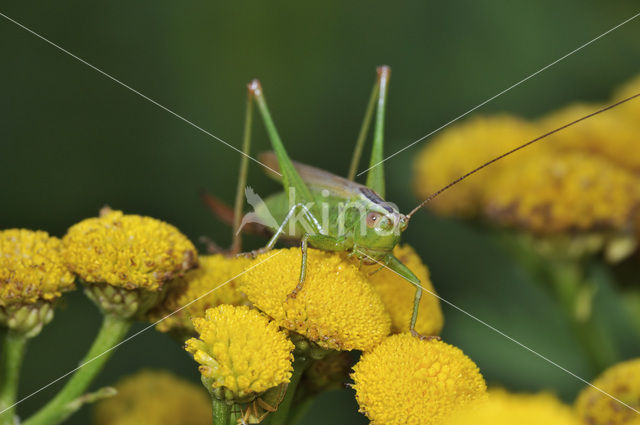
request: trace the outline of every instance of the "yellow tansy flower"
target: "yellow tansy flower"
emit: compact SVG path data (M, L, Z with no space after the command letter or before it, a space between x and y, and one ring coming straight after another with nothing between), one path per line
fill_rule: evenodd
M277 324L269 321L267 317L256 310L243 306L221 305L206 311L204 318L195 318L193 324L200 337L187 340L185 349L194 355L194 360L201 365L199 369L203 377L203 381L217 398L226 400L247 401L269 389L288 382L291 376L294 345L287 339L286 334L278 328Z
M228 258L222 255L199 256L199 268L187 272L183 278L179 278L170 288L165 300L155 309L150 314L151 321L164 319L155 326L160 332L175 331L181 334L193 334L194 330L191 319L195 317L203 317L207 309L223 304L240 305L248 302L245 295L238 290L236 281L232 279L241 273L251 261L243 257ZM209 292L210 294L202 296Z
M142 288L153 291L157 290L167 281L193 267L197 262L196 250L192 243L173 226L154 218L135 215L125 215L120 211L108 210L99 217L86 219L72 226L63 239L65 247L65 260L69 268L86 282L105 283L127 289L135 289Z
M615 166L606 160L589 154L577 153L551 154L539 153L511 161L492 185L486 189L485 211L488 216L501 224L516 226L535 232L545 233L598 230L613 231L626 231L631 227L633 215L640 203L640 179L625 170Z
M580 421L571 408L565 405L554 396L550 394L510 394L502 390L490 390L488 399L471 408L462 410L453 415L450 419L444 422L445 425L552 425L581 425Z
M536 128L525 121L506 115L491 117L477 117L445 130L433 140L426 144L417 157L414 164L415 175L413 184L416 195L422 199L485 162L537 136ZM440 213L464 216L471 216L477 214L485 187L492 184L495 177L509 160L493 164L473 177L457 185L454 189L444 193L430 203L429 207ZM529 151L537 151L545 148L544 144L530 147ZM521 154L514 154L515 158Z
M64 265L61 254L62 245L60 239L49 236L46 232L21 229L0 230L0 323L10 328L33 336L39 332L42 326L51 320L53 314L50 303L64 292L74 289L74 276Z
M74 278L72 274L65 266L61 257L62 244L58 238L50 236L45 231L34 231L23 229L8 229L0 232L0 306L5 306L16 303L26 304L35 302L40 299L49 301L59 297L62 292L74 289Z
M361 412L365 413L373 425L392 425L399 424L410 425L441 424L443 420L457 410L464 409L486 396L486 384L476 365L459 349L441 341L431 340L421 340L408 334L397 334L389 337L372 351L364 354L360 360L354 367L353 379L356 396Z
M163 371L151 371L147 370L135 374L122 380L115 385L117 392L115 396L102 400L96 405L94 413L94 425L209 425L211 421L211 404L209 396L200 386Z
M307 273L303 288L293 300L287 297L298 284L301 262L300 248L280 249L260 255L254 260L254 264L260 264L248 271L239 278L241 289L255 306L270 316L281 326L302 335L322 348L340 350L369 350L380 342L390 331L390 319L379 296L372 287L363 273L352 263L339 254L308 248Z
M640 420L640 415L595 388L589 386L584 389L576 399L575 406L578 414L585 423L592 425L613 425L630 424L634 421ZM608 369L592 382L594 386L620 400L634 409L640 411L640 358L620 363Z
M380 265L373 265L366 268L369 273L373 273L368 277L371 283L381 297L384 304L391 317L392 323L392 331L395 333L408 332L412 311L415 292L415 287L400 276L387 268L380 269ZM442 329L444 321L438 297L431 295L436 293L430 280L428 268L424 264L413 248L408 245L401 246L399 245L394 248L393 254L411 270L420 280L420 284L431 293L425 291L420 302L420 309L415 328L417 332L423 335L438 335Z
M195 246L173 226L154 218L135 215L125 215L120 211L104 209L99 217L86 219L70 228L63 239L64 249L64 259L68 267L86 283L85 292L104 312L123 318L130 318L143 315L161 300L165 292L166 283L198 264Z

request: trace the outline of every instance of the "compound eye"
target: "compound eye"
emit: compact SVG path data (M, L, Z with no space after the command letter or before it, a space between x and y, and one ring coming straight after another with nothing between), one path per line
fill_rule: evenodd
M382 215L380 213L374 212L370 212L367 214L366 221L367 227L372 228L376 226Z

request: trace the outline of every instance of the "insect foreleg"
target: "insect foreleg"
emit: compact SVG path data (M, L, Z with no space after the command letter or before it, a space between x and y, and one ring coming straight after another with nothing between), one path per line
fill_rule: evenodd
M416 291L414 297L414 301L412 315L410 323L410 330L413 335L416 336L415 326L419 310L419 306L422 295L422 289L420 285L416 285Z
M345 251L349 246L347 239L344 237L338 237L338 238L318 233L314 234L307 233L302 237L301 244L301 249L302 255L300 276L299 281L295 288L288 296L288 298L295 298L297 294L303 287L304 281L306 277L308 244L310 241L313 246L326 251Z
M307 264L308 244L309 234L305 234L301 240L301 262L300 275L298 283L294 289L287 297L289 299L296 298L297 294L303 287L304 281L306 277L306 272Z
M392 271L399 275L416 287L416 292L414 298L413 309L409 328L412 335L424 339L440 339L436 336L421 336L415 329L415 325L418 317L420 301L422 296L423 290L418 278L409 268L393 255L388 255L385 259L386 266Z

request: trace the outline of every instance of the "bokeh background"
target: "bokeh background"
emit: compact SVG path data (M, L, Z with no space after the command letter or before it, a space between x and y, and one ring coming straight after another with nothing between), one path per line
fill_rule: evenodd
M3 2L0 11L233 145L240 148L246 82L257 76L261 79L275 119L291 157L345 175L377 66L384 63L392 66L385 150L392 153L638 12L638 2L582 0L522 2L487 1L369 2L180 2L160 0L149 2L88 2L63 0L55 2ZM205 234L223 246L230 242L230 230L212 217L197 195L204 188L229 202L233 200L239 154L6 20L0 16L0 200L0 227L40 228L61 237L70 225L97 212L105 204L127 212L154 216L174 224L194 240ZM423 213L416 216L405 236L429 265L437 291L446 299L587 380L593 375L556 302L513 261L512 255L476 227ZM612 89L640 71L640 20L628 24L479 109L478 113L506 112L533 118L577 100L598 101L609 98ZM459 346L475 360L490 383L518 390L550 389L571 401L582 382L446 304L444 339ZM27 395L75 367L89 345L101 319L96 309L78 291L67 296L53 323L30 344L19 394ZM196 366L170 337L150 330L121 346L94 386L106 385L142 367L167 368L197 381ZM304 423L367 423L357 412L350 389L321 396ZM411 188L411 162L420 147L414 147L387 162L388 199L407 211L416 204ZM625 329L625 319L607 303L618 295L612 291L598 299L595 307L611 319L611 329ZM23 403L18 409L23 416L43 405L62 385L57 382ZM248 179L260 194L274 191L279 186L267 180L254 163ZM266 135L259 123L254 130L256 151L269 149ZM67 423L87 424L91 410L86 407ZM634 340L620 345L622 358L634 355ZM257 246L263 241L252 238L248 243Z

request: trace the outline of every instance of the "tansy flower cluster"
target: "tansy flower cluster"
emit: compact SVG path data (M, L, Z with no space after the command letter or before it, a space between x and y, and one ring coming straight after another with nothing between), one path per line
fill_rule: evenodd
M496 163L432 201L429 206L439 213L484 219L501 226L513 227L537 234L550 235L569 232L598 232L604 234L632 234L640 204L640 158L637 147L640 122L631 110L638 107L631 102L620 107L579 123L525 149L527 153L519 152L502 161ZM432 142L426 145L416 161L414 186L418 197L424 198L467 172L489 160L552 129L557 128L585 115L602 106L582 104L570 107L551 114L535 122L527 122L505 116L476 118L445 131ZM640 80L635 79L615 96L616 100L640 90Z
M496 179L484 192L484 214L493 221L510 226L528 229L536 233L554 233L580 231L592 231L613 229L626 230L632 223L633 215L640 204L640 182L636 176L600 157L581 152L568 152L563 154L553 155L542 153L529 155L526 161L513 161L505 167L504 178Z
M194 245L172 225L152 218L103 209L99 217L88 218L72 226L61 240L42 232L3 230L0 240L2 275L0 301L3 323L11 326L19 318L40 316L31 314L18 314L24 306L48 305L74 286L74 274L104 315L104 323L83 363L83 373L34 416L35 423L61 420L84 404L112 396L114 391L108 388L82 395L109 356L95 354L108 353L124 338L135 318L152 321L160 331L173 333L187 340L184 347L198 364L202 381L213 400L213 413L218 423L228 423L232 410L239 423L258 423L272 413L277 424L286 419L293 402L304 403L321 392L345 386L355 359L352 350L373 353L396 341L388 335L407 331L415 288L387 269L375 270L341 254L308 249L307 276L297 297L289 297L299 278L301 255L298 249L273 250L253 259L216 254L198 257ZM211 413L211 404L204 404L201 392L176 378L162 372L145 372L116 384L119 395L101 402L96 410L96 422L113 424L146 423L155 424L174 423L179 416L189 417L179 422L198 424ZM395 335L404 342L405 357L416 348L415 359L429 352L428 369L421 385L434 384L428 410L435 417L446 417L453 403L462 402L484 392L484 382L473 364L459 350L438 341L424 341L406 334ZM425 265L410 246L397 247L393 253L415 272L428 292L422 300L417 329L426 335L438 335L443 325L442 313ZM366 354L356 368L358 399L368 404L366 393L378 391L368 383ZM469 391L447 384L446 371L433 381L427 374L436 373L441 364L472 384ZM377 411L375 407L362 409L368 413ZM387 367L398 359L390 357Z
M518 118L506 115L492 117L477 117L444 130L440 135L426 145L416 158L414 165L415 175L413 186L417 197L422 199L485 162L517 146L523 141L537 136L535 125ZM492 184L501 173L507 161L497 163L467 180L457 185L455 190L444 193L428 205L441 214L450 214L467 217L477 215L483 204L483 188ZM544 150L544 145L531 147L536 150Z

